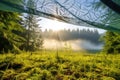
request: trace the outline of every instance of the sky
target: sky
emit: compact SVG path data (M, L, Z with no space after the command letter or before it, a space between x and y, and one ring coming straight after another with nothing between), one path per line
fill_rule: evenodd
M88 29L92 30L97 29L100 34L105 32L105 30L96 28L87 27L83 26L79 26L66 23L57 21L58 20L53 20L41 17L40 16L41 21L38 22L40 23L38 23L42 30L43 31L46 29L51 29L55 31L61 30L64 29L71 29L69 30L76 29Z

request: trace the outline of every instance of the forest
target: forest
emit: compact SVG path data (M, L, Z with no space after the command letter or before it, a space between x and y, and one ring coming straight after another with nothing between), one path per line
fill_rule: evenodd
M71 30L70 29L66 30L66 29L58 31L57 32L52 30L47 30L47 28L44 32L43 30L42 33L41 33L43 37L43 38L47 39L45 38L50 39L52 39L65 41L72 40L79 40L80 39L87 40L95 44L99 44L103 42L100 41L100 36L101 38L103 34L98 34L100 33L96 30L84 29L80 29L82 30L78 29L74 30L75 29Z
M17 1L1 0L0 3L0 60L0 80L120 80L120 31L119 24L120 20L119 11L116 11L120 5L115 3L120 3L120 0L109 1L109 5L106 0L96 0L98 1L93 0L89 1L90 0L73 0L75 1L68 0L64 0L60 2L57 0L51 1L53 0L23 0ZM82 51L78 50L74 52L69 44L65 44L64 48L61 49L57 48L56 50L44 48L44 44L45 39L54 39L58 41L64 41L77 40L82 39L83 41L87 40L95 44L104 44L102 50L94 52L83 49ZM88 29L72 29L74 30L67 29L56 31L45 29L47 30L43 31L38 23L42 20L38 17L43 17L53 19L53 20L58 19L61 21L81 26L80 25L88 27L95 27L107 30L104 34L100 34L97 29L92 30ZM111 5L117 8L114 11L114 9ZM49 47L53 44L50 42Z

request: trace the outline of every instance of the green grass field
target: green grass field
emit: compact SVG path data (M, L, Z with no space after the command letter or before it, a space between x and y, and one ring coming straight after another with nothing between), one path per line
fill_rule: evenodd
M120 55L118 54L114 55L96 54L89 54L85 52L81 52L63 51L59 51L58 53L55 51L40 51L38 52L31 53L29 52L24 52L20 54L10 54L12 53L6 54L0 54L0 79L3 80L120 80Z

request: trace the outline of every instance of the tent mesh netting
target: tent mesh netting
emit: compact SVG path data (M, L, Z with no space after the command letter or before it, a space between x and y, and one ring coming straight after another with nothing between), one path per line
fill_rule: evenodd
M120 32L120 0L0 0L0 10L15 12L26 13L34 14L35 15L40 15L38 16L43 17L51 19L56 19L60 21L66 22L71 24L80 25L78 26L94 27L101 28L107 30L113 31Z

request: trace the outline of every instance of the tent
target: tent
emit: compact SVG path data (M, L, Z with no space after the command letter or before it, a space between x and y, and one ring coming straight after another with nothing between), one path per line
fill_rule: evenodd
M107 30L118 32L120 33L120 0L0 0L0 10L7 11L23 13L27 13L31 14L38 15L41 17L43 17L51 19L56 19L60 21L81 26L91 27L95 27Z

